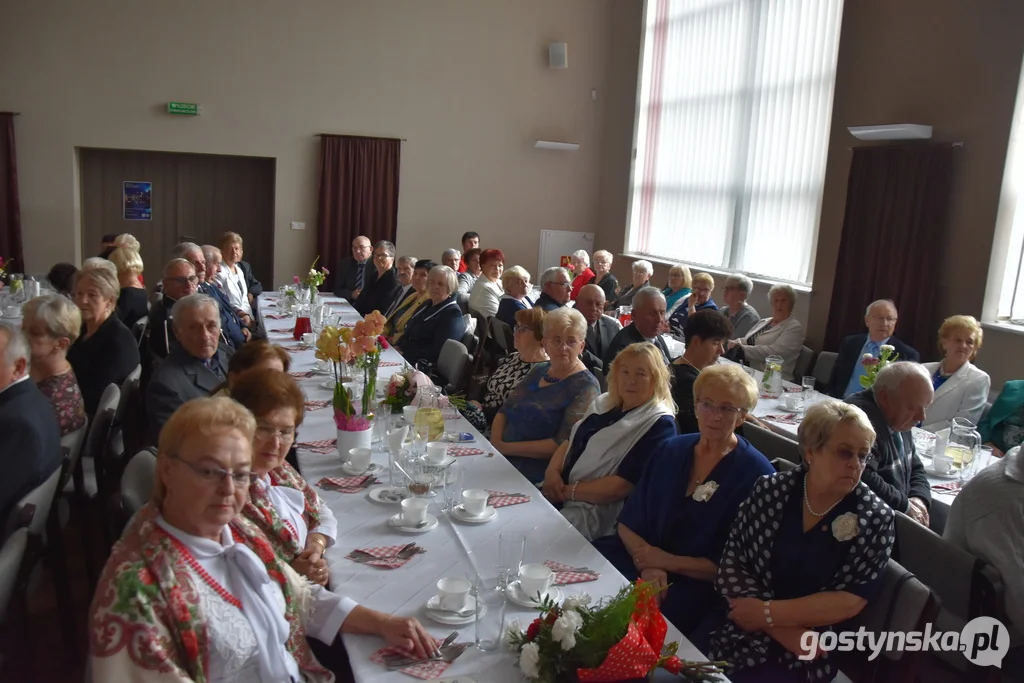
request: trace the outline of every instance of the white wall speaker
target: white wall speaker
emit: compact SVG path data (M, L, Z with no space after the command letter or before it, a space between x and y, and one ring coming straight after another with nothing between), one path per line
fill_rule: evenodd
M567 43L550 43L548 47L549 68L556 69L564 69L568 67L567 47Z

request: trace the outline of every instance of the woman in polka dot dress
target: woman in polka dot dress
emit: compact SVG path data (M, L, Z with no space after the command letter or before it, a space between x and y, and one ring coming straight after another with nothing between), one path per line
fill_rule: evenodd
M869 458L875 434L866 415L858 407L831 400L810 407L798 431L804 461L800 468L760 480L740 509L719 567L716 586L729 603L728 621L712 636L712 658L730 661L734 667L728 674L732 682L831 681L835 674L830 658L815 652L815 659L799 661L801 635L808 630L822 631L856 616L879 591L894 539L894 512L859 479Z

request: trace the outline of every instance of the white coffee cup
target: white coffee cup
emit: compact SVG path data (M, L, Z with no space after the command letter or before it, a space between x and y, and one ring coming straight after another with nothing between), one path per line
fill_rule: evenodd
M458 612L466 608L467 601L472 585L467 579L461 578L441 578L436 585L438 590L440 610Z
M531 599L536 599L538 595L545 595L550 588L554 580L554 574L552 570L543 564L537 563L531 564L523 564L520 569L519 574L520 587L525 595Z
M410 405L403 407L403 413L406 423L410 425L414 424L416 413L419 407Z
M426 451L425 460L432 464L441 464L448 458L448 444L444 442L429 442L426 447Z
M372 452L370 448L359 447L361 448L353 448L349 450L349 464L351 468L357 471L362 472L366 471L369 467L371 462Z
M802 397L798 394L786 394L783 399L784 406L789 410L795 410L802 407Z
M401 501L402 514L402 523L407 525L414 526L420 524L425 521L429 503L426 499L420 498L409 498Z
M939 474L947 474L952 470L953 464L952 458L944 452L933 454L932 470Z
M478 517L484 514L486 510L488 499L490 494L485 490L479 489L467 489L462 492L462 504L465 511L469 516Z
M311 332L307 332L302 335L301 339L304 344L311 346L315 344L316 340L315 334Z

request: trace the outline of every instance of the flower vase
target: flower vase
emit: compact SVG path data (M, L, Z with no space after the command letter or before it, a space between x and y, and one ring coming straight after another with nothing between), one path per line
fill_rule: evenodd
M343 461L349 460L349 451L354 448L371 448L372 444L373 429L369 427L363 430L355 431L337 430L337 449L340 456Z
M309 287L309 303L311 306L317 304L318 291L316 287Z

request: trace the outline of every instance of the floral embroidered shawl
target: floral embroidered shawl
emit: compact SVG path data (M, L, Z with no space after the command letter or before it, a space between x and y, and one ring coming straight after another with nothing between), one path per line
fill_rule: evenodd
M800 497L806 469L801 466L793 470L760 479L740 508L726 545L716 580L716 589L727 598L751 597L770 601L774 596L770 571L774 541L779 524L774 518L793 494ZM895 537L895 516L892 510L860 481L848 496L855 496L858 536L849 543L844 560L828 586L808 588L808 594L819 591L838 591L874 581L885 569ZM712 635L711 647L712 659L730 661L737 670L764 664L770 659L777 660L781 650L781 663L790 670L803 669L807 681L831 681L835 673L827 656L811 661L799 660L764 632L745 632L729 620Z
M304 549L299 543L295 532L282 519L266 493L256 482L250 486L250 495L241 515L254 524L261 530L279 557L289 564ZM284 462L281 466L270 471L268 475L272 486L282 486L298 490L303 493L305 504L303 518L309 530L317 528L321 521L321 500L315 491L290 464Z
M167 533L156 524L158 510L152 503L140 510L113 549L98 583L90 613L89 634L92 681L186 682L205 683L208 664L208 636L205 617L200 610L195 574L188 566L178 546ZM335 677L317 662L306 641L302 620L309 597L309 586L286 564L280 561L259 529L243 518L237 517L230 525L236 542L244 543L266 564L269 575L280 584L286 603L286 617L292 630L287 644L307 682L330 683Z

